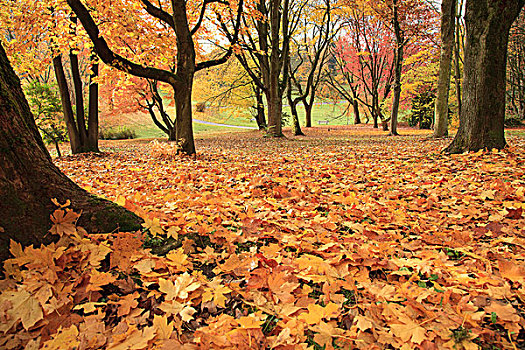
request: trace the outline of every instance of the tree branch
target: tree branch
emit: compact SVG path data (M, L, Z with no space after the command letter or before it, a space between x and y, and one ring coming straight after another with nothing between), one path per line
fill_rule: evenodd
M234 32L231 38L230 42L230 46L227 51L222 57L202 62L196 64L195 71L198 71L225 63L233 53L233 46L237 43L239 35L244 4L244 0L240 0L238 5L237 16L234 28ZM221 26L227 27L221 23Z
M110 49L105 39L100 34L99 29L89 12L80 0L67 0L68 4L78 17L93 43L95 51L101 60L106 64L120 70L131 74L140 77L158 80L173 85L177 83L177 79L175 75L168 71L150 67L145 67L135 63L117 54Z
M164 22L170 26L173 30L175 28L175 24L172 16L167 12L160 8L153 5L150 1L146 0L140 0L143 4L145 6L145 10L152 16Z

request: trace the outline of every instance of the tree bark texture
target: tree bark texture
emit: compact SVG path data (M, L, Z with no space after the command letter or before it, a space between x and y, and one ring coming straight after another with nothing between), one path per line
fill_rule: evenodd
M359 103L355 98L352 104L353 105L354 119L354 124L356 125L361 124L360 113L359 107Z
M394 32L396 40L395 63L395 75L394 86L393 101L391 117L391 126L390 135L399 135L397 131L398 117L398 113L399 109L401 92L402 88L401 85L404 50L404 36L400 26L398 15L398 0L393 0L393 20Z
M98 76L99 72L99 65L97 61L97 58L94 52L91 57L92 65L90 77L89 93L88 102L88 124L87 135L88 133L87 146L88 150L95 152L99 152L98 142L99 136L99 86L96 80Z
M25 245L48 243L56 238L47 233L51 226L50 215L55 208L50 199L55 198L62 203L69 199L72 203L72 208L83 213L78 223L90 232L109 232L119 228L126 231L138 230L142 220L132 213L114 203L95 197L79 187L68 178L52 163L50 155L44 145L20 85L20 81L14 72L1 45L0 46L0 199L0 256L0 260L7 259L10 239Z
M267 126L266 121L264 104L262 91L260 87L258 85L254 84L255 85L254 90L257 104L255 108L256 108L256 113L255 117L259 130L265 130Z
M456 28L454 51L454 75L456 91L457 111L458 117L462 112L462 88L461 79L462 71L460 67L460 51L462 44L462 37L460 31L461 22L460 24L461 15L461 11L463 4L463 0L461 1L457 10L455 26Z
M298 114L297 106L300 101L299 99L293 99L292 96L292 79L293 78L289 77L289 83L287 91L287 96L288 104L289 104L292 116L292 131L295 137L296 136L304 136L304 134L301 129Z
M281 58L279 36L281 24L281 13L280 8L281 4L281 0L272 0L270 12L270 29L271 34L270 41L271 53L269 61L269 79L267 99L268 103L268 135L276 137L282 136L282 95L280 92L280 72L282 68L282 62Z
M303 102L303 104L305 108L305 127L312 127L312 106L310 106Z
M441 38L442 44L441 48L439 74L435 107L434 122L434 127L433 138L439 138L448 136L448 106L450 86L450 79L452 56L454 45L454 35L456 11L456 0L443 0L441 7Z
M80 139L75 122L74 112L73 112L68 84L66 78L62 61L62 56L59 54L53 58L53 65L61 99L63 113L68 132L68 134L70 141L70 146L73 154L80 153L81 151L81 144Z
M503 149L506 144L504 132L507 50L510 27L524 5L525 0L467 0L465 17L466 27L466 42L465 46L463 110L460 116L460 125L457 133L451 144L444 150L448 153L462 153L466 151L476 151L482 149Z

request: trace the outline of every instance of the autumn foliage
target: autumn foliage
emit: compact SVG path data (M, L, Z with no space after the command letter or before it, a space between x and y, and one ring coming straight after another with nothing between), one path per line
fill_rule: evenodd
M199 142L204 152L197 160L179 157L166 143L102 143L118 151L96 155L71 156L57 161L62 170L91 192L106 196L143 216L145 232L117 232L93 235L74 225L80 214L60 202L51 218L50 233L61 237L57 243L42 247L25 247L11 242L12 258L4 263L6 279L0 281L0 347L7 349L103 349L326 349L368 348L475 349L492 345L503 348L524 346L525 248L523 139L510 139L515 147L502 151L446 156L439 153L444 141L428 141L412 133L393 142L366 128L318 130L302 141L262 139L255 133L220 136ZM278 161L267 161L278 152Z

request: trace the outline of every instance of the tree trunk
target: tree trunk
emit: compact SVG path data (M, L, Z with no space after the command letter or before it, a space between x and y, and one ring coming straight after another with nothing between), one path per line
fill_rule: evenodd
M462 88L461 79L460 58L461 39L460 32L460 21L461 15L460 15L462 8L463 1L461 1L458 9L458 13L456 16L456 24L455 22L456 30L454 50L454 75L456 90L457 109L458 117L462 112L462 94L461 90Z
M20 85L20 81L12 69L2 46L0 45L0 199L0 226L4 232L0 236L0 260L8 257L9 243L11 239L26 245L48 243L57 238L49 234L50 224L49 216L55 208L50 199L55 198L62 203L69 199L72 203L71 207L82 214L78 223L90 232L109 232L119 228L124 231L140 230L141 219L118 205L91 195L79 187L68 178L53 164L41 138Z
M262 91L261 91L260 87L256 85L254 89L256 98L257 105L256 106L256 117L255 115L256 120L259 130L265 130L267 126L266 121L265 114L265 110Z
M99 106L98 102L99 94L99 89L98 82L95 80L98 76L99 70L99 66L96 61L97 59L96 54L92 53L92 65L90 77L89 93L88 112L88 121L87 138L86 151L95 152L100 152L98 147L99 129Z
M290 107L292 116L292 131L294 136L304 136L304 134L301 129L298 115L297 106L300 100L296 99L295 101L292 97L292 85L291 78L289 78L289 84L287 92L287 97L288 103Z
M57 157L60 158L62 156L61 153L59 146L59 142L55 140L52 141L54 142L57 153Z
M463 112L460 116L460 124L459 129L452 143L444 151L448 153L462 153L466 151L476 151L482 149L503 149L506 144L504 132L506 81L507 46L510 28L525 3L525 0L466 0L466 44L465 48Z
M306 135L302 132L300 125L296 104L295 103L291 105L292 113L292 128L294 136L302 136Z
M399 135L397 131L398 115L399 108L400 102L401 90L401 83L402 73L404 40L400 25L398 18L398 0L393 0L393 22L396 41L395 64L395 76L394 89L392 110L391 119L391 125L390 136Z
M452 55L454 44L454 33L456 9L456 0L443 0L441 7L441 38L442 42L441 51L439 73L434 119L434 127L433 138L439 138L448 136L448 107L450 84L450 78Z
M360 114L359 105L358 101L355 98L353 101L354 123L356 125L361 124Z
M372 97L372 102L371 113L373 120L373 128L379 128L378 123L379 116L378 115L378 97L375 93Z
M271 47L271 53L269 65L269 83L267 96L268 106L268 125L267 132L269 136L278 137L282 137L282 97L280 93L280 73L282 65L281 61L279 33L280 33L280 21L281 17L280 10L281 0L272 0L271 11L270 9Z
M62 56L59 54L53 58L53 64L57 82L59 89L61 100L63 113L67 128L72 152L74 154L81 152L81 146L80 137L76 125L70 97L69 89L66 78L62 62Z
M181 151L188 155L194 155L196 152L193 135L192 114L192 103L191 103L193 75L189 73L188 79L189 81L186 87L178 86L175 92L176 119L175 123L176 135L176 141Z
M79 50L75 47L72 47L69 54L75 99L76 120L78 133L81 146L81 152L87 151L84 149L87 144L87 133L85 120L84 101L82 82L80 71L77 51ZM71 24L70 32L74 37L76 34L77 18L73 13L70 18Z
M303 103L305 111L305 126L308 127L312 127L312 105L308 104L304 99Z

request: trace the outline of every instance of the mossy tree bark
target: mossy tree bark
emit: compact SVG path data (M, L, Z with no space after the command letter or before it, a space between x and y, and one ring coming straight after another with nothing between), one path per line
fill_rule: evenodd
M459 129L453 141L444 151L448 153L461 153L467 151L476 151L482 149L503 149L506 144L504 133L507 50L509 33L512 24L525 4L525 0L467 0L465 18L466 26L466 39L464 67L464 85L463 108L460 118L460 124Z
M50 215L55 208L50 199L55 197L60 202L71 200L73 209L83 212L79 224L91 232L109 232L119 228L124 231L138 230L142 220L131 212L109 201L95 197L79 187L68 178L52 163L50 155L44 145L20 85L20 81L14 72L1 45L0 46L0 199L0 256L0 260L7 258L10 239L25 245L48 243L56 238L47 233L51 226Z

